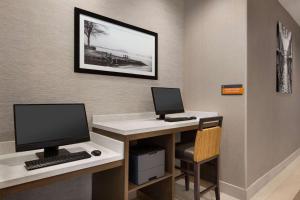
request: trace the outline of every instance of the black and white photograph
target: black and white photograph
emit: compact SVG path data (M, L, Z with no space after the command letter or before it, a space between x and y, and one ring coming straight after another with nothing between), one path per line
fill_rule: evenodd
M157 34L153 32L146 30L105 17L76 8L75 9L75 72L89 73L111 75L123 76L139 78L153 79L157 79Z
M277 27L277 41L278 45L277 50L277 62L276 66L277 70L277 79L276 88L277 92L287 94L291 94L292 92L292 72L293 58L292 37L292 32L287 29L281 22L278 22Z

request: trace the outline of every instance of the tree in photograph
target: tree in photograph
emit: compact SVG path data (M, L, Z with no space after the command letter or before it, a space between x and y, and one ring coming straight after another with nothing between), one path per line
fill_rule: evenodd
M100 29L98 25L96 23L90 22L85 20L84 23L84 32L87 37L88 45L89 48L90 46L90 42L91 36L95 36L99 34L106 34L106 32Z

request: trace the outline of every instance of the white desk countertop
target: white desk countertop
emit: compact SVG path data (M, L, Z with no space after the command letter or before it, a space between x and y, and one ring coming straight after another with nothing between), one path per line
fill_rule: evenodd
M103 153L97 157L93 156L89 159L86 159L62 164L39 169L30 171L27 171L24 166L25 161L37 159L35 153L42 151L40 150L22 152L14 153L14 142L0 142L0 189L1 189L21 184L41 179L63 174L104 164L124 159L124 143L101 135L97 134L91 132L91 141L87 142L64 146L60 147L66 149L71 152L85 151L90 152L94 150L99 150Z
M189 126L198 125L200 118L211 117L219 116L217 112L207 112L193 111L189 111L184 113L167 115L167 117L180 117L185 116L183 117L194 116L198 118L194 120L175 122L166 122L163 120L157 120L157 115L154 113L144 113L124 114L102 115L93 115L93 127L123 135L130 135L147 132L154 131L170 129L175 128L179 128Z

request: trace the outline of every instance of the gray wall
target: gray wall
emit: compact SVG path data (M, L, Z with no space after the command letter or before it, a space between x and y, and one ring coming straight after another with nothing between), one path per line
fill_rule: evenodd
M245 153L244 149L245 129L245 121L246 95L242 96L221 96L220 92L221 84L233 84L240 83L245 84L246 70L246 0L186 0L185 13L185 44L184 51L185 55L184 62L184 97L187 108L192 110L211 111L216 111L224 116L224 130L222 139L221 160L221 180L227 183L243 188L245 185Z
M86 103L89 120L92 114L120 113L152 111L153 107L150 86L165 86L182 87L183 39L183 12L184 8L182 0L125 0L78 0L74 1L66 0L55 1L51 0L13 0L0 0L0 7L1 14L0 23L1 28L0 37L0 140L13 139L13 120L12 103L40 103L63 102L82 102ZM159 81L140 79L73 73L74 61L74 36L74 6L84 9L159 33Z
M153 107L150 86L159 86L182 87L183 61L183 21L184 5L182 0L97 0L42 0L13 0L0 0L0 28L0 125L0 140L13 140L13 119L12 104L17 103L85 102L89 120L92 114L139 112L152 111ZM157 32L159 36L159 81L128 78L83 74L73 73L74 31L74 6ZM13 199L35 199L36 194L46 200L64 196L57 193L59 188L66 193L65 197L72 200L89 199L91 193L85 186L90 186L90 177L82 177L77 180L73 180L69 182L59 183L41 190L23 193L10 198ZM78 191L81 187L86 188Z
M300 146L300 136L298 127L300 116L299 102L300 96L300 28L278 2L277 0L248 0L248 107L248 129L247 133L248 159L248 181L248 186L286 158ZM282 21L293 33L294 56L293 77L293 94L289 95L276 93L276 25L278 20Z

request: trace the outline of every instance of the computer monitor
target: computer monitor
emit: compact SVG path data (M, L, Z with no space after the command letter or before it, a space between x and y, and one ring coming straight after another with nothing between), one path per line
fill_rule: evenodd
M165 119L165 115L167 114L182 113L184 112L184 108L181 96L180 89L178 88L167 88L157 87L153 87L151 88L152 92L153 100L156 113L160 117L157 119L163 120Z
M18 152L45 148L44 152L37 154L39 158L56 156L69 153L66 149L58 149L59 146L88 141L90 140L90 138L87 120L85 108L84 104L15 104L14 109L15 137L16 143L16 151Z

